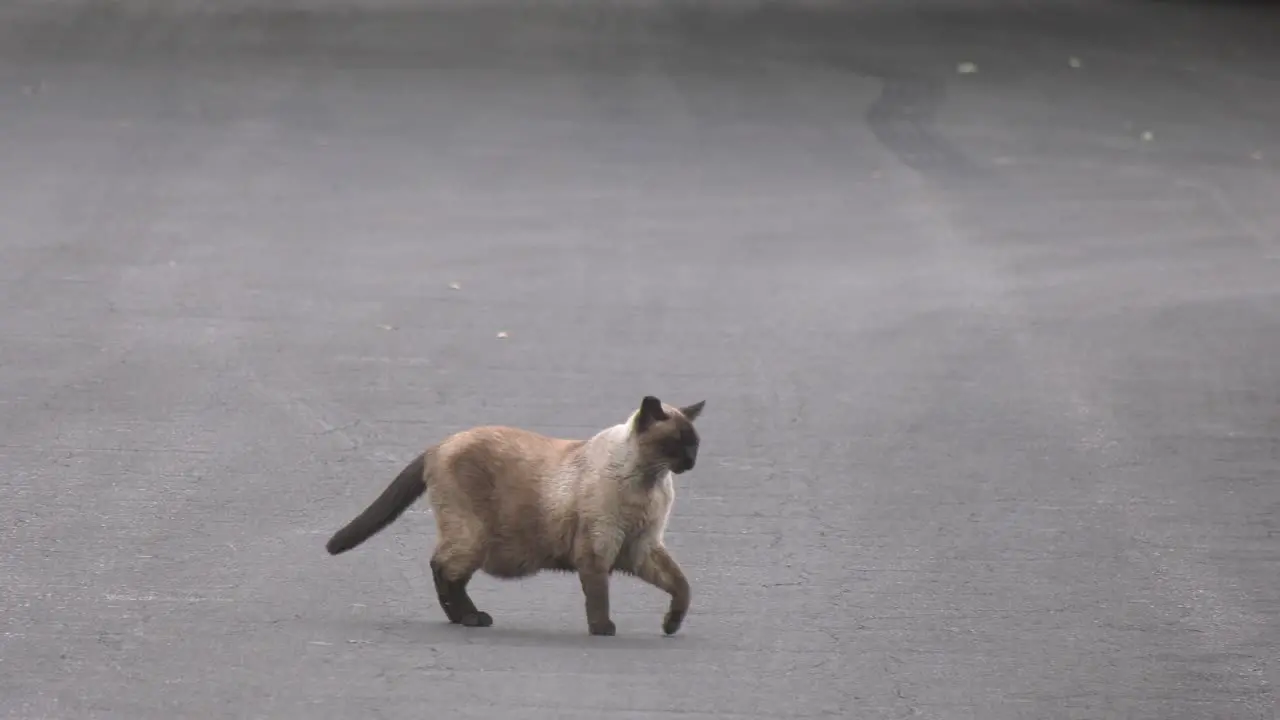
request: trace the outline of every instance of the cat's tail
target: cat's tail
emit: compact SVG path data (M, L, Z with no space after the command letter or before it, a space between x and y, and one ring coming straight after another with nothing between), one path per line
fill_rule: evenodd
M424 452L411 461L390 484L368 507L349 523L338 531L327 541L326 548L329 554L336 555L354 548L383 529L394 521L427 490L426 465L427 453Z

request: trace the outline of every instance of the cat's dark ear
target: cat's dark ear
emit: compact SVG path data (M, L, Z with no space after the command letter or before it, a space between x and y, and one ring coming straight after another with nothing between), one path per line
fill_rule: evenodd
M688 406L680 408L681 413L690 421L694 421L700 415L704 408L706 400L703 400Z
M668 419L668 415L663 408L660 400L653 396L645 396L642 402L639 412L636 417L636 430L642 432L647 429L652 425L657 422Z

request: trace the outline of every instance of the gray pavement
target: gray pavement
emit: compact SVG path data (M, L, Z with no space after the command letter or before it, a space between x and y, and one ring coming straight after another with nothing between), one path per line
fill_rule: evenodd
M0 717L9 718L828 718L1272 720L1280 698L1280 21L1267 5L1166 2L569 3L287 2L24 2L0 9ZM562 575L472 585L497 625L481 631L448 627L435 603L426 561L435 530L422 506L353 554L326 557L324 538L365 505L422 445L474 423L507 423L577 437L621 419L649 392L678 403L705 399L703 463L682 479L668 542L694 582L694 609L678 637L661 637L662 593L625 578L614 582L618 638L587 637L577 582Z

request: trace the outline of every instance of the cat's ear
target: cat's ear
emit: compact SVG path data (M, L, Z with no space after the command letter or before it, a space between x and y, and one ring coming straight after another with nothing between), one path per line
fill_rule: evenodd
M681 413L691 422L697 419L703 410L705 405L706 400L703 400L688 406L680 408Z
M668 415L663 408L660 400L653 396L645 396L642 401L640 409L637 414L635 422L637 431L643 432L656 422L668 419Z

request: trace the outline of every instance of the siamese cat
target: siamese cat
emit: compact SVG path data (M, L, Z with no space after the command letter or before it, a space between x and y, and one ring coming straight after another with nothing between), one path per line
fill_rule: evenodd
M673 476L694 469L700 441L693 424L705 407L705 400L683 408L668 405L648 395L626 421L603 430L586 440L559 439L513 427L485 426L459 432L430 447L412 461L369 507L331 537L326 547L331 556L352 549L389 525L425 492L437 521L438 535L430 566L439 603L450 622L469 627L489 627L493 617L477 608L465 589L477 570L504 580L525 577L547 570L577 572L584 596L589 634L611 636L617 632L609 611L609 576L614 571L630 574L669 593L671 601L661 627L667 636L678 632L690 605L690 586L680 567L664 547L663 538L674 498Z

